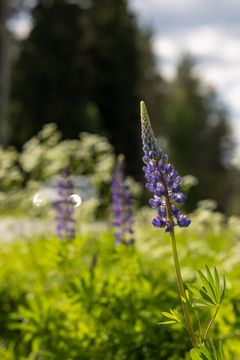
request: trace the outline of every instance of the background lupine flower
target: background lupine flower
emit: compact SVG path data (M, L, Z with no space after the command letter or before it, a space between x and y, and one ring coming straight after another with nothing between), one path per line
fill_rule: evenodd
M133 231L133 220L132 201L132 197L130 192L126 183L125 171L124 160L124 156L120 155L117 160L116 167L112 179L112 204L113 224L116 228L115 236L116 240L116 244L123 243L127 245L132 244L134 241L132 237Z
M153 226L158 228L160 227L165 228L165 232L171 232L174 226L178 225L181 227L187 227L192 221L178 209L178 205L182 205L186 201L186 196L181 191L181 187L180 185L182 180L178 173L168 161L168 157L160 148L153 132L148 114L144 102L141 102L141 119L142 137L144 156L142 161L146 164L143 168L147 182L146 187L149 191L153 193L153 197L149 201L150 205L158 210L158 214L152 221Z
M73 239L75 236L75 222L73 218L74 209L74 205L71 196L73 193L73 183L70 177L70 172L68 166L62 170L61 178L57 181L57 187L58 199L55 203L55 206L57 214L56 220L57 222L57 234L60 239Z

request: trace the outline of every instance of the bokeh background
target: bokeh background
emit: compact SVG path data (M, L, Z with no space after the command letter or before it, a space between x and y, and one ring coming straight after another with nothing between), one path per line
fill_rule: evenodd
M216 12L216 1L207 6L204 2L186 0L181 5L172 1L97 1L63 1L59 0L25 1L10 0L1 3L1 143L3 147L14 145L19 151L25 142L40 131L45 123L56 123L64 138L76 139L81 131L100 134L106 137L113 146L116 154L123 153L127 156L127 171L138 180L142 180L139 117L139 100L144 99L148 107L154 128L163 148L170 154L170 158L182 175L190 174L198 178L198 185L192 189L188 205L191 210L200 199L211 198L216 200L221 211L231 213L240 213L236 169L240 138L238 93L240 73L239 59L240 55L238 36L240 29L237 16L240 5L235 1L222 1Z
M219 340L223 343L225 360L240 360L240 292L239 288L240 268L240 104L238 98L240 91L240 4L238 0L74 0L1 0L0 5L0 329L0 359L7 360L166 360L190 360L190 344L184 329L177 323L171 327L159 325L163 318L162 312L177 308L180 312L169 236L161 229L153 229L150 221L157 214L148 204L149 196L144 185L139 105L140 99L146 102L154 131L162 148L183 178L182 188L189 198L184 207L192 222L188 229L175 227L184 282L197 282L196 270L216 266L227 278L226 296L210 333L217 347ZM118 154L125 154L127 176L126 181L133 203L129 212L133 218L131 238L127 244L116 245L111 212L112 206L111 182ZM56 231L58 217L56 213L59 190L57 184L63 186L63 168L75 200L70 204L71 236L62 239ZM210 319L211 308L200 312L200 321L204 324Z

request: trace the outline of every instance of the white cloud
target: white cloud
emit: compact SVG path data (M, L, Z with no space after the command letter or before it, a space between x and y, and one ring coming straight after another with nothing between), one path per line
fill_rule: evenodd
M162 33L174 31L177 29L193 29L200 26L207 26L211 25L218 26L226 26L230 30L236 31L237 27L239 32L239 20L240 4L239 0L178 0L129 0L130 6L133 10L139 14L139 18L141 22L149 25L157 32L162 32Z
M161 69L165 76L172 77L178 61L183 52L188 52L194 55L199 60L196 68L203 79L211 85L215 86L222 96L233 112L240 111L240 103L239 99L240 95L240 42L236 39L230 37L220 29L212 27L207 27L203 26L190 32L187 31L168 34L169 35L155 37L153 44L153 48L160 61Z
M200 63L197 68L201 76L205 79L207 83L216 87L218 91L227 94L236 87L240 86L240 69L239 65L234 63L222 61L216 61L210 64L206 62L202 64Z
M158 56L169 59L169 60L174 59L178 56L179 50L178 46L175 40L171 38L159 36L153 42L153 50L157 56Z
M153 46L155 53L159 56L170 58L177 57L181 52L187 51L197 57L201 57L202 59L207 58L210 63L213 59L216 62L220 61L231 62L235 62L239 65L240 55L240 43L237 35L235 38L226 33L220 28L209 26L203 26L190 31L177 31L162 35L162 34L154 37Z
M221 34L216 28L208 26L204 26L199 28L198 28L190 32L186 32L183 36L183 46L187 48L193 54L197 56L206 56L215 55L219 50L219 46L221 43Z
M239 107L240 99L240 78L238 84L236 84L229 89L230 90L226 92L225 97L226 101L230 104L231 104L232 111L233 113L237 113L240 118L240 105Z
M146 10L146 7L153 7L159 11L165 11L178 12L183 13L190 12L194 9L195 9L200 6L200 2L197 0L183 0L179 1L173 0L148 0L147 2L143 1L143 5ZM134 2L138 1L140 0L134 0L136 1Z
M237 157L240 157L240 112L238 115L234 116L233 115L232 122L232 129L233 139L235 140L236 144L236 153L235 153Z
M182 14L186 14L193 11L196 11L196 9L201 9L202 6L201 1L197 0L183 0L179 1L173 0L147 0L149 1L141 0L130 0L130 5L133 9L137 9L140 12L144 12L145 16L153 15L153 8L155 14L159 14L161 12L165 14L168 13L181 15Z
M174 74L178 62L181 56L184 52L188 52L195 56L198 63L196 68L201 77L208 83L215 87L229 110L235 137L239 145L240 152L240 40L240 25L239 21L240 5L240 0L184 0L180 1L172 0L130 0L130 4L139 14L141 22L150 25L154 31L153 48L155 53L159 61L161 71L167 78L171 78Z

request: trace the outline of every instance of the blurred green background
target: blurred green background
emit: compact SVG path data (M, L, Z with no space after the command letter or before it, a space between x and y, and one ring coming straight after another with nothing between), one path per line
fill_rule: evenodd
M3 146L14 145L20 152L24 143L41 130L44 124L56 123L64 139L77 139L81 131L104 135L112 145L116 154L123 153L127 156L127 171L138 180L142 182L140 141L139 110L139 100L144 99L148 107L156 135L160 137L160 144L170 154L170 159L177 167L181 175L192 174L198 179L199 184L192 189L189 195L188 207L192 210L200 199L211 198L216 200L220 210L229 213L239 213L239 189L236 170L232 163L235 154L233 137L227 109L222 104L216 91L204 81L195 69L195 61L191 54L183 54L179 62L175 76L170 80L163 77L152 48L152 29L139 25L136 16L126 0L112 0L92 1L88 0L70 1L61 0L25 1L10 0L2 2L1 13L1 95L1 142Z
M151 219L154 214L147 206L149 196L144 189L140 128L139 101L145 100L153 126L162 148L183 178L183 188L188 197L185 210L191 213L192 224L189 229L177 231L177 235L184 280L195 281L195 269L216 265L227 277L227 294L212 334L214 339L223 341L226 359L240 359L239 325L240 321L239 262L240 216L240 166L228 110L222 103L216 90L205 81L196 69L196 59L189 53L182 54L173 78L169 79L161 73L152 44L154 29L141 25L127 0L7 0L1 2L0 13L0 279L0 359L12 360L35 359L41 360L162 359L189 359L189 344L184 331L177 324L172 327L160 326L163 311L176 307L178 302L169 239L162 231L151 228ZM115 246L110 211L111 198L110 187L116 156L121 153L126 156L128 183L134 197L135 223L135 245L131 247ZM77 237L70 242L60 242L55 235L55 214L51 199L56 180L65 164L70 166L77 193L82 197L82 204L75 212ZM20 23L28 29L23 37L20 33ZM37 195L41 203L32 202Z

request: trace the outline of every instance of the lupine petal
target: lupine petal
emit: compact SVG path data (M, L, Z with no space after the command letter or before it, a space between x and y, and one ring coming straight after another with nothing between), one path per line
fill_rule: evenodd
M132 198L130 191L127 186L126 181L124 170L124 158L120 155L118 158L117 163L112 179L112 212L114 220L113 225L117 228L117 232L115 234L116 241L116 245L123 243L129 246L130 242L126 243L128 236L134 232L132 227L133 223ZM143 169L148 176L148 166L144 166ZM144 156L143 159L144 162Z
M141 121L142 135L143 149L145 154L143 159L146 166L144 167L145 177L147 181L146 188L155 195L148 201L153 208L158 208L158 214L152 221L153 227L165 227L165 232L171 232L174 225L178 224L179 226L184 227L188 226L190 224L190 220L184 215L181 212L175 205L177 203L181 205L185 202L186 196L181 191L181 182L182 180L175 168L168 161L168 156L160 149L157 141L154 135L146 108L144 102L141 102ZM171 205L171 211L174 220L172 224L167 217L166 203L165 198Z
M57 230L57 234L60 239L65 239L74 238L75 234L75 224L74 226L75 221L73 218L74 209L72 201L71 202L70 197L73 192L73 183L69 177L70 173L69 168L65 168L62 172L61 177L57 183L57 190L59 198L55 203L55 209L57 213L56 219L57 223L56 230Z

